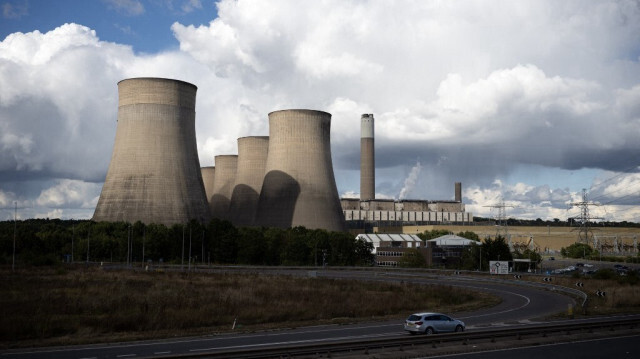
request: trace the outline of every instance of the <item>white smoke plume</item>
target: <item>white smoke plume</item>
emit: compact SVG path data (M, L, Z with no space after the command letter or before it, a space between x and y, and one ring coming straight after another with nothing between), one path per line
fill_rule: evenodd
M419 160L411 170L408 176L405 180L404 185L399 194L399 199L405 199L407 194L412 191L417 181L422 168Z

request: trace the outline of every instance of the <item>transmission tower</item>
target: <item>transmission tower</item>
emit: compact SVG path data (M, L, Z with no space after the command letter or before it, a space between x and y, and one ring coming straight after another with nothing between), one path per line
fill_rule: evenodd
M513 207L515 206L507 205L503 202L505 201L501 201L497 204L484 206L484 207L497 208L498 212L496 219L496 237L501 236L507 240L508 240L508 228L506 212L506 207Z
M604 218L590 216L589 211L589 206L595 206L599 205L588 201L587 190L583 188L582 193L582 201L568 204L571 206L575 206L580 208L580 215L576 217L572 217L580 222L580 226L579 230L578 241L580 243L588 244L593 236L592 230L590 224L590 220L595 219L602 219Z

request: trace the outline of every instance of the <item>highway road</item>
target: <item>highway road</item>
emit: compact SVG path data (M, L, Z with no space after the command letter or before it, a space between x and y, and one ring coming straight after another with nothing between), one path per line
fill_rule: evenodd
M33 349L0 352L0 359L49 358L76 358L81 359L98 358L143 358L160 356L212 352L231 348L264 347L276 346L288 343L317 342L332 340L404 335L401 321L389 321L342 325L327 325L251 333L233 333L208 336L151 341ZM421 274L417 272L404 274L358 270L326 270L310 271L306 269L288 273L298 275L334 278L357 278L362 280L389 281L400 281L427 284L444 284L493 293L501 298L502 302L497 306L472 312L453 313L454 317L463 320L467 325L467 330L485 330L489 328L509 326L522 326L532 322L543 321L546 316L566 311L569 304L575 305L575 301L571 298L555 291L545 290L524 285L514 285L500 282L482 281L472 277L448 275L444 276Z
M637 334L631 336L578 341L578 342L551 344L537 346L533 347L495 350L476 353L466 353L457 355L435 356L430 358L467 359L536 359L540 358L551 359L566 359L570 358L591 359L611 358L620 359L640 358L640 348L637 344L640 338Z

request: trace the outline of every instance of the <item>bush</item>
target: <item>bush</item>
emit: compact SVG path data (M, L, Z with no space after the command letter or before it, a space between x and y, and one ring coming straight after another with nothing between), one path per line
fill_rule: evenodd
M617 274L613 269L607 268L597 270L593 275L592 278L597 279L607 280L615 278Z
M575 243L567 247L561 248L561 253L563 257L574 258L587 258L593 254L594 250L590 245L582 243Z

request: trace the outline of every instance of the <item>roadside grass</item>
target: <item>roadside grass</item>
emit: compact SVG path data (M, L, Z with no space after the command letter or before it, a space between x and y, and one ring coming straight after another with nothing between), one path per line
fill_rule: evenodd
M551 276L553 279L550 284L562 286L579 290L587 294L586 315L628 314L635 313L640 313L640 280L634 276L620 276L616 274L610 278L604 279L600 279L577 274L572 276ZM534 282L543 282L544 277L538 276L534 276L522 275L522 279ZM580 302L574 311L575 315L584 315L581 311ZM596 292L605 292L604 296L598 296ZM577 283L582 283L581 287L577 287Z
M377 319L403 318L411 312L422 310L449 312L472 310L497 304L499 299L490 295L453 287L395 283L240 273L143 272L104 270L94 267L40 268L12 272L6 269L0 270L0 344L2 348L46 346L135 340L198 335L208 335L236 330L251 331L308 325L331 324Z

